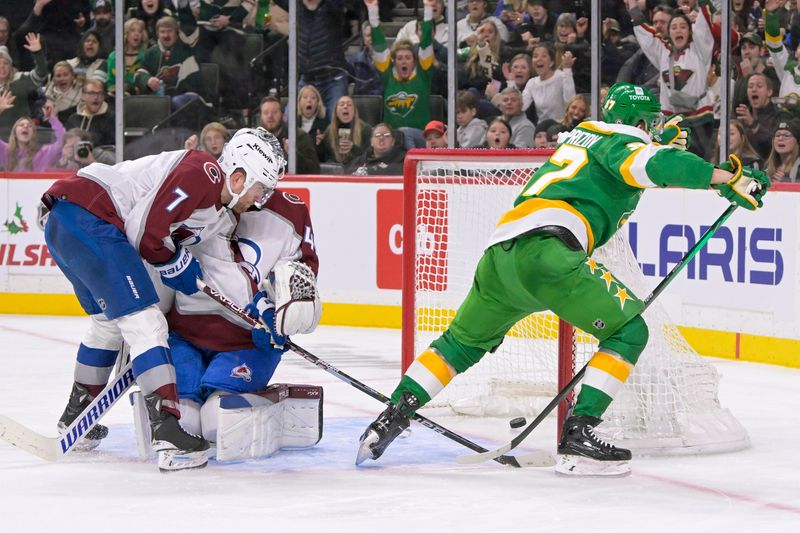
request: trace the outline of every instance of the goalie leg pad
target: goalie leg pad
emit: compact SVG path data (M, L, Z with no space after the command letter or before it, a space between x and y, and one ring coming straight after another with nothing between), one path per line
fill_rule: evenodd
M305 264L294 261L278 261L266 282L266 291L269 298L275 305L275 332L281 336L289 336L295 334L311 333L317 326L321 318L322 308L316 284L316 278L312 270Z
M144 401L144 396L141 391L135 391L129 394L130 401L133 408L135 435L136 437L137 451L139 458L143 460L149 460L155 457L156 453L152 448L152 432L150 424L149 417Z
M321 439L323 427L322 416L323 388L315 386L276 384L256 395L251 393L221 396L218 414L217 445L217 461L224 462L269 457L281 449L301 449L314 446Z

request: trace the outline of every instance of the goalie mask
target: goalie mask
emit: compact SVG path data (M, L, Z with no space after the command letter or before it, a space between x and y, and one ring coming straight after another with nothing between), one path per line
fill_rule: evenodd
M658 132L661 128L663 120L659 101L648 89L629 83L615 83L609 90L602 104L602 118L603 122L622 124L637 127L641 121L646 124L646 130L651 134Z
M266 188L266 194L259 200L255 202L255 206L260 209L264 205L282 177L286 163L280 143L275 136L263 128L246 128L238 130L224 147L218 162L225 175L225 185L232 198L227 207L232 208L247 191L258 182ZM234 193L231 187L230 177L238 169L242 169L246 175L244 186L241 193Z

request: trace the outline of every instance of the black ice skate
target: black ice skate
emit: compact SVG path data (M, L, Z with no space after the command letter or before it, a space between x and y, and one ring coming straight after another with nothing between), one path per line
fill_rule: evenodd
M181 426L177 417L168 411L162 409L163 398L154 392L144 397L152 433L152 449L159 454L159 470L165 472L206 467L208 460L206 452L209 448L209 444L203 437L190 434Z
M85 387L74 382L67 405L58 423L58 427L59 433L65 433L67 429L90 404L94 399ZM92 450L98 446L101 440L105 438L108 434L108 427L97 423L74 448L75 450L82 451Z
M632 456L630 450L616 447L597 436L594 428L602 422L600 418L585 416L570 416L565 420L562 435L558 445L558 453L561 457L559 462L556 466L556 472L565 475L590 476L620 476L630 474L629 462Z
M376 460L381 456L389 445L398 436L409 426L409 420L419 405L419 401L413 394L406 392L402 396L397 405L390 405L385 411L381 413L375 421L370 424L359 440L359 447L355 465L359 465L369 458Z

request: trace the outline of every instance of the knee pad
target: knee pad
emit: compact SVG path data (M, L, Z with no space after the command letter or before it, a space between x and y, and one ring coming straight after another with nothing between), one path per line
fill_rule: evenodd
M636 364L640 355L647 344L649 336L649 332L647 324L640 314L632 319L617 330L610 336L600 344L601 349L606 348L618 354L624 359L632 364Z
M129 345L132 358L156 346L168 348L168 327L165 317L159 310L158 306L154 304L140 311L117 318L117 324L124 339Z
M90 315L90 326L83 338L82 344L89 348L108 350L120 350L124 341L116 320L110 320L103 314Z

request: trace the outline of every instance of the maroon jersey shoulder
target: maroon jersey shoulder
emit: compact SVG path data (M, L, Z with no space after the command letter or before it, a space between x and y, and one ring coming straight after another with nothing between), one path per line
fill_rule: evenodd
M293 226L294 232L299 236L302 256L299 260L311 268L316 276L318 274L319 260L316 251L313 228L308 208L300 197L280 189L276 189L263 208L275 213Z
M174 253L164 245L163 241L170 233L170 229L173 224L188 220L196 210L210 209L217 211L221 209L221 192L224 185L224 175L216 161L208 154L195 150L190 150L171 171L160 186L147 217L145 230L139 245L139 250L142 256L152 263L166 262ZM200 233L196 227L191 234L197 235ZM183 244L193 244L191 241Z

